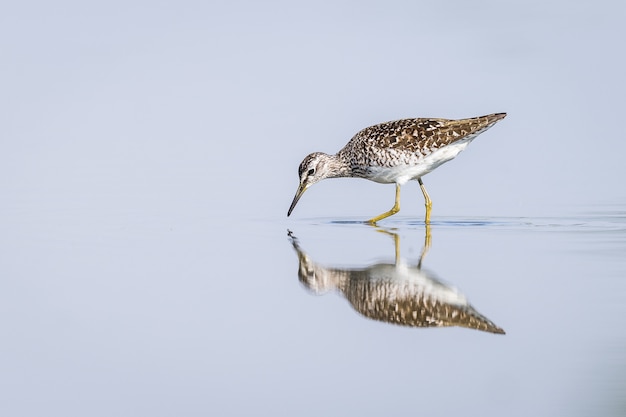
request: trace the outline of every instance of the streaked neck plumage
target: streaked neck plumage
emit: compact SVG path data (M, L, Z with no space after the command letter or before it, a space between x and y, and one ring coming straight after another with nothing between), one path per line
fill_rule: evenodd
M322 153L318 153L319 163L318 168L322 168L318 173L324 178L333 178L348 177L352 176L352 172L350 164L338 154L334 155L330 155Z

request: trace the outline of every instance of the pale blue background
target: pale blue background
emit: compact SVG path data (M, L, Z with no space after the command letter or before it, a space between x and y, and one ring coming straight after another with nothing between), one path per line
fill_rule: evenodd
M55 2L25 1L0 5L0 414L14 416L55 415L378 415L396 413L435 415L624 415L626 378L624 315L626 174L624 126L626 10L625 2L461 2ZM460 288L480 311L509 332L502 337L459 329L425 330L395 328L360 318L340 296L311 297L297 282L297 262L285 234L290 227L319 263L361 265L394 255L389 238L357 226L330 226L328 219L363 219L390 209L394 188L351 178L322 182L306 192L289 221L285 216L297 185L297 165L311 151L336 152L359 129L385 120L422 116L460 118L504 111L508 117L476 140L460 157L424 178L433 200L433 246L427 266ZM404 187L402 212L390 225L401 230L405 255L414 260L421 249L423 201L416 183ZM478 218L478 226L463 227Z
M295 191L297 165L307 153L318 150L335 153L357 130L377 122L412 116L463 117L506 111L509 117L473 144L457 161L425 179L440 214L534 214L552 206L625 200L626 187L617 186L626 173L622 160L626 143L621 133L626 66L622 46L626 8L622 2L521 2L312 2L101 2L22 2L4 6L0 28L2 41L1 178L5 198L32 198L44 208L67 203L68 197L91 208L118 204L115 197L121 195L126 206L139 207L144 198L176 208L182 204L206 204L207 214L282 218ZM360 181L339 180L318 185L305 195L295 215L368 215L389 209L394 189ZM414 200L421 198L413 185Z

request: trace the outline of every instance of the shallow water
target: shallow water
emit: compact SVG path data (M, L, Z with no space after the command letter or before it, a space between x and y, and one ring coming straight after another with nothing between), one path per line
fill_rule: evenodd
M191 2L70 2L11 2L3 4L0 28L2 49L0 122L0 416L331 416L335 415L518 416L626 416L626 194L626 143L619 131L626 88L624 2L481 2ZM394 187L346 178L320 182L306 192L290 218L284 217L298 185L297 166L312 151L335 153L359 130L377 123L409 117L463 118L505 111L508 116L424 180L434 203L429 233L422 222L423 195L415 181L402 188L402 211L373 228L361 222L392 207Z
M3 415L32 415L48 410L69 415L236 415L267 414L280 408L282 415L378 415L399 412L432 415L623 415L626 411L626 327L622 324L626 313L626 207L607 207L558 217L532 218L433 218L429 249L425 251L426 230L422 222L397 215L375 228L347 219L317 218L201 225L187 218L164 227L162 219L131 212L112 217L100 224L63 221L32 229L4 244L0 326L3 330L2 367ZM381 280L391 283L414 281L414 288L440 287L467 303L506 334L495 334L449 323L452 327L426 328L392 324L376 316L362 293L340 289L322 271L349 271L364 288ZM302 276L298 250L287 231L297 238L301 256L322 269ZM403 305L397 293L385 308Z

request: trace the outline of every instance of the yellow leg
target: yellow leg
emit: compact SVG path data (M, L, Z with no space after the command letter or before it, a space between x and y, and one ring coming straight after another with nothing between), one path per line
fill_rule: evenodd
M426 213L425 216L425 223L426 225L430 224L430 217L432 206L432 202L429 196L421 179L422 178L418 178L418 180L419 184L424 196L425 200Z
M368 224L374 225L379 221L392 215L395 214L400 211L400 185L396 183L396 190L395 203L393 207L388 211L367 221Z

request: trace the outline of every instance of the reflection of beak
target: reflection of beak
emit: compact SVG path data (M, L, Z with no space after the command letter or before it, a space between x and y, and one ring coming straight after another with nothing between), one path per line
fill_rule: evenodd
M291 213L295 207L298 201L304 192L308 187L303 183L300 183L292 203L288 211L288 215L289 217Z

